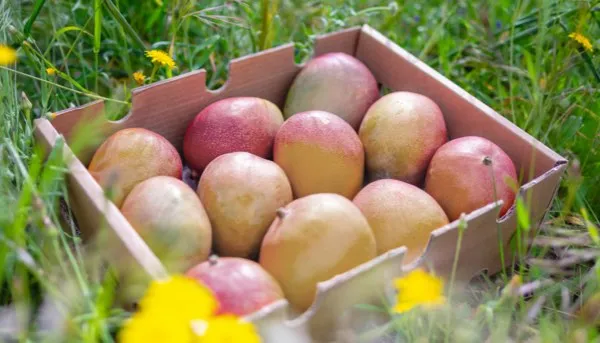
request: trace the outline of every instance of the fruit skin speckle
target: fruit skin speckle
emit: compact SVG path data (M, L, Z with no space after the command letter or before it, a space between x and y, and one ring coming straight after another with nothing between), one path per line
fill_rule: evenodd
M370 181L391 178L421 186L430 160L437 149L447 141L447 130L443 115L438 105L426 96L410 92L396 92L385 95L370 107L361 124L359 131L359 136L364 146L366 156L367 176Z
M285 121L276 135L274 147L274 160L285 172L289 179L292 186L295 198L317 193L334 193L342 195L350 199L360 190L364 176L364 150L358 136L351 126L339 117L324 111L307 111L296 115Z
M277 131L283 122L283 117L279 108L268 100L252 97L233 97L220 100L211 104L198 113L190 123L185 134L183 144L183 156L192 169L201 172L212 160L221 155L232 152L241 151L248 152L267 159L271 157L274 137Z
M183 167L181 158L177 150L167 139L152 131L141 128L121 129L108 137L96 151L88 167L89 172L104 190L112 194L112 201L120 208L125 198L137 184L151 177L163 175L181 179Z
M433 157L429 166L425 183L425 190L436 199L445 211L451 221L458 219L463 212L467 214L495 201L501 199L505 202L499 213L499 217L503 216L513 204L516 194L510 185L518 180L515 166L509 156L498 146L485 138L473 136L468 136L452 140L440 147ZM491 165L485 162L491 160ZM513 181L507 181L507 177Z
M324 54L314 58L306 64L294 80L288 92L283 112L286 119L298 113L314 110L326 111L335 114L347 122L353 129L357 130L369 106L379 98L379 86L371 72L361 61L350 55L343 53L337 52Z

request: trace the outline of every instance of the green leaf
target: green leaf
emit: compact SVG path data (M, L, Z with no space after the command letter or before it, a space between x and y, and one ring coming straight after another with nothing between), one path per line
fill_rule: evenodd
M29 37L31 32L32 27L46 1L47 0L38 0L35 5L34 9L31 15L27 21L25 25L24 30L25 37Z
M78 31L83 33L91 37L93 37L93 35L84 29L76 26L66 26L57 31L56 32L54 36L55 40L56 39L60 38L58 37L68 32L73 31Z
M522 198L522 197L518 196L516 202L516 213L518 222L522 229L527 232L530 228L530 221L529 214Z

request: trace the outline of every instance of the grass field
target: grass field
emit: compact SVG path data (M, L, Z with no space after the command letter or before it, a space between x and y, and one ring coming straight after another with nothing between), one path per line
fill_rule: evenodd
M44 164L32 141L32 120L65 108L104 98L111 107L110 118L118 118L128 111L131 89L137 86L134 72L143 72L148 83L204 67L208 72L208 87L217 88L226 81L228 60L290 41L296 44L298 61L310 56L313 35L368 23L568 159L571 164L542 233L545 243L535 246L519 266L469 288L468 299L438 312L400 318L381 329L394 334L396 341L473 341L584 342L597 340L596 318L600 311L600 299L597 295L600 272L594 264L600 253L598 233L594 225L600 212L600 75L597 39L600 35L600 1L501 0L491 1L324 1L78 0L0 0L0 42L18 49L18 64L0 68L0 283L0 333L26 343L61 337L64 341L111 342L128 312L114 305L114 280L98 261L89 258L77 236L61 199L65 199L64 167L56 152ZM178 67L171 72L154 68L143 52L150 49L169 50ZM587 38L592 46L587 47L570 34L576 32Z

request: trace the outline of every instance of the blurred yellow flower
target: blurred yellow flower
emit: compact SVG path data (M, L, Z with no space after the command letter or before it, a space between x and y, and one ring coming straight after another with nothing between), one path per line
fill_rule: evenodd
M218 303L211 291L193 279L183 276L176 275L166 280L156 280L151 283L144 296L139 303L141 311L150 314L154 314L158 316L172 316L184 321L189 321L197 319L206 319L215 314L218 307Z
M138 85L143 85L145 80L145 76L142 71L138 71L134 73L133 72L133 77L135 81Z
M260 343L261 341L259 336L252 324L232 315L221 315L208 320L192 324L197 335L195 343Z
M48 68L47 67L46 72L49 76L53 76L55 75L57 70L54 68Z
M167 343L171 342L176 343L191 343L194 337L194 333L190 323L174 316L159 316L150 314L143 312L137 312L125 323L123 328L119 333L119 342L134 343L162 342Z
M589 39L583 35L579 33L574 32L570 34L569 33L569 37L577 42L586 50L592 52L593 48L591 43Z
M394 312L401 313L408 311L418 306L430 307L444 304L446 299L443 293L444 284L442 279L421 269L415 269L407 274L394 280L394 285L398 293L395 306L393 307Z
M168 68L168 69L172 69L176 67L174 60L166 53L164 51L158 50L149 50L151 51L146 51L146 56L150 58L152 63L154 63L159 64Z
M224 315L216 316L218 303L213 294L210 290L195 280L178 275L165 280L153 281L139 303L139 310L125 323L118 336L118 341L125 343L145 343L149 342L174 343L260 343L260 337L252 324L232 315Z
M12 48L8 46L0 44L0 65L6 66L15 63L17 59L17 55L16 51Z

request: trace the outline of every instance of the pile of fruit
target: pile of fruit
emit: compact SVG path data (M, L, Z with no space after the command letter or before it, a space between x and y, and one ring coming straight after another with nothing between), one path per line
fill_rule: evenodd
M516 171L512 161L501 148L484 138L472 136L449 140L443 113L434 100L412 92L393 92L382 96L374 76L362 62L345 53L330 53L312 59L302 68L290 87L283 109L264 99L253 97L232 97L217 101L202 109L189 124L183 140L182 157L170 142L158 134L142 128L123 129L110 136L97 150L88 168L128 221L161 259L174 258L187 274L209 286L221 302L221 311L242 315L249 314L274 301L285 298L299 311L305 311L313 302L317 283L334 277L397 247L407 246L407 262L423 253L431 232L470 212L499 199L505 200L499 215L504 215L514 202Z

